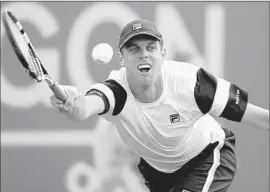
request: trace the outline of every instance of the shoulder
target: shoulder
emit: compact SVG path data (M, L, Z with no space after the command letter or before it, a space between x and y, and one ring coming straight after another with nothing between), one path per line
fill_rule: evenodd
M124 82L124 81L126 70L124 67L119 68L121 69L113 70L111 71L107 79L108 80L113 80L117 82L121 85L123 86Z
M195 74L195 77L197 72L200 68L197 66L196 66L193 64L185 62L180 62L172 60L165 60L163 66L164 72L168 75L176 77L184 77L182 78L189 77L194 77Z

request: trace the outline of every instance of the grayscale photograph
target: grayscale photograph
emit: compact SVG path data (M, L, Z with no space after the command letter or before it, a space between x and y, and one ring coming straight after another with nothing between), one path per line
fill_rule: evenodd
M269 192L269 2L232 1L161 1L157 2L121 1L58 1L1 1L1 192L259 192Z

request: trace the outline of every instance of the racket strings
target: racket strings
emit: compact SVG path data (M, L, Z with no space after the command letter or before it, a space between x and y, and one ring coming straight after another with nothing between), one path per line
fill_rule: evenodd
M16 54L21 62L22 65L30 77L40 82L47 78L48 74L44 67L43 66L28 36L20 23L13 14L9 11L8 11L6 16L4 20L4 23L7 30L7 34L11 43L11 44L14 49Z
M16 29L17 29L19 34L21 34L19 37L17 36L18 39L20 36L25 44L25 49L28 49L29 57L30 62L23 62L22 64L31 78L35 79L38 81L42 81L43 79L42 80L44 70L42 70L40 66L41 62L35 52L33 46L32 46L29 38L25 32L24 32L23 28L18 20L13 16L11 12L10 11L9 15L13 21Z
M31 61L28 67L29 68L29 72L33 74L35 74L36 78L34 78L38 81L40 81L44 80L45 76L46 75L48 74L44 67L42 66L41 61L40 61L38 56L37 55L32 45L31 44L31 43L28 44L29 48L29 53Z
M40 77L40 75L41 77L40 72L38 68L38 64L39 65L35 58L35 56L33 50L32 51L31 47L29 47L29 57L31 61L30 61L26 67L27 70L30 76L34 78L39 81L41 81Z

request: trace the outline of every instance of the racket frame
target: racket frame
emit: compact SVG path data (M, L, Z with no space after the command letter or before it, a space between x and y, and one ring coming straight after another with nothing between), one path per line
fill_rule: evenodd
M40 82L45 81L48 85L57 98L64 102L65 102L67 98L67 94L66 93L57 82L52 79L49 75L38 56L37 52L31 42L30 39L27 34L24 30L20 22L16 18L12 12L8 10L4 10L2 16L3 14L3 23L5 27L7 36L19 60L24 67L27 71L30 76L38 82ZM6 17L9 17L20 32L25 42L29 49L30 54L29 56L30 62L34 62L35 63L30 65L35 68L36 74L30 71L29 68L29 63L25 57L20 50L20 48L9 25L8 18Z

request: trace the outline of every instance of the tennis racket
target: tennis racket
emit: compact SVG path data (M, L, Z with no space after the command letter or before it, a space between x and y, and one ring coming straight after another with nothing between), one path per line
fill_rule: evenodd
M21 64L26 70L26 71L30 77L38 82L43 82L43 81L47 82L48 86L58 99L64 102L67 100L67 95L65 91L61 88L59 84L50 77L47 71L43 65L36 51L27 34L23 28L20 22L16 18L12 12L8 10L4 10L2 13L3 22L4 28L5 26L7 36L10 42L12 47L18 58Z

